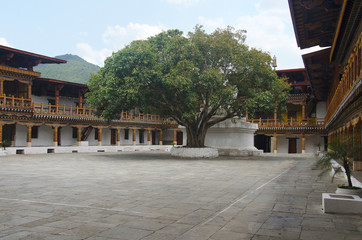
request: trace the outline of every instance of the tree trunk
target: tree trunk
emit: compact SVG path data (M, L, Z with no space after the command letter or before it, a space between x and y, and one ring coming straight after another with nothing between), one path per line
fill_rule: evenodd
M351 175L351 171L350 167L347 162L348 161L343 161L343 166L345 170L346 176L347 174L348 187L352 187Z
M199 128L195 127L195 128L190 127L186 127L187 139L187 147L202 147L206 146L204 145L206 133L207 131L206 124L202 124Z

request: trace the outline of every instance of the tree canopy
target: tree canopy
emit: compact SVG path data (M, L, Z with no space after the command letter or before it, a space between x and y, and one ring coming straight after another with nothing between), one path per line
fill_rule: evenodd
M237 31L230 27L215 30L212 34L206 33L201 26L196 26L194 30L185 36L180 30L168 30L146 40L132 42L127 46L106 59L104 67L96 74L92 75L89 84L90 91L87 95L87 101L89 105L96 108L98 113L108 120L119 118L120 112L138 107L142 112L157 113L165 117L171 117L179 124L186 127L187 137L187 146L198 147L204 146L204 141L207 130L212 126L229 118L241 117L248 108L249 115L262 111L266 113L273 112L276 107L280 113L288 98L289 86L284 80L278 78L271 66L272 59L269 54L260 50L248 47L245 43L245 31Z

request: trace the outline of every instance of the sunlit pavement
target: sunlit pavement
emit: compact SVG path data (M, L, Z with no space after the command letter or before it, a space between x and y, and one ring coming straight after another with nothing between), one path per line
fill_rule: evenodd
M267 156L255 158L222 158L215 160L188 160L174 159L166 152L122 153L24 155L0 157L0 239L125 239L129 240L138 239L168 239L218 239L222 240L237 239L362 239L362 216L323 214L321 206L321 193L334 191L338 182L331 183L329 178L318 179L319 170L312 170L315 160L311 157Z

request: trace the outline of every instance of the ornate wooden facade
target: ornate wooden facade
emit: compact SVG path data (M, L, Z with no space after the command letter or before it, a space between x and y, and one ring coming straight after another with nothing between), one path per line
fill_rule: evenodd
M292 87L289 98L287 102L287 112L278 117L275 111L274 118L268 119L261 118L257 119L247 119L247 121L258 124L259 127L256 133L255 142L256 147L262 149L266 152L277 152L281 150L290 153L298 153L313 152L320 150L317 145L325 146L325 139L322 137L326 135L324 124L324 115L325 111L315 99L311 89L311 85L308 79L304 68L294 69L280 70L276 71L279 77L287 78ZM309 145L307 150L305 143L307 137L309 141L313 141L313 145ZM298 142L300 143L298 148Z
M177 124L168 119L164 119L157 115L134 112L122 112L117 120L108 123L101 118L96 116L95 109L87 108L84 99L84 95L88 90L87 85L51 79L40 78L41 74L33 71L33 67L43 63L54 64L67 63L65 61L19 50L0 45L0 142L6 140L10 141L12 146L25 146L30 147L39 127L48 126L48 131L52 131L52 139L47 143L41 143L51 146L62 146L61 129L67 127L72 127L76 139L74 143L80 145L82 141L87 141L92 130L98 141L98 145L102 145L102 128L110 132L108 137L112 138L108 142L112 145L121 145L121 132L132 135L132 144L136 145L136 134L138 130L140 143L146 144L144 140L147 134L147 144L163 144L164 132L172 130L171 138L175 135L178 129ZM167 143L171 143L174 139L170 139ZM22 128L23 132L16 128ZM67 141L70 145L71 141Z
M351 145L361 146L361 132L362 110L361 86L362 60L362 40L361 1L353 0L289 0L289 4L298 46L303 49L314 46L329 47L319 51L304 55L303 59L308 77L311 82L313 91L318 101L326 101L327 108L325 118L325 127L328 134L328 140L341 139L350 141ZM356 161L356 166L362 167L361 154Z

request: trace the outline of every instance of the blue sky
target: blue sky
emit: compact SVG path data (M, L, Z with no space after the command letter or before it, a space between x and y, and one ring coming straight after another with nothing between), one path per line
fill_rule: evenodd
M247 45L264 50L277 57L278 65L277 69L283 69L303 67L301 52L297 46L292 24L287 0L131 0L39 0L29 1L13 0L1 2L2 11L0 25L0 44L52 57L68 53L78 55L90 62L102 66L104 59L134 40L146 38L168 29L180 29L186 33L193 30L196 24L203 25L208 33L219 27L225 27L229 25L237 29L247 29Z

